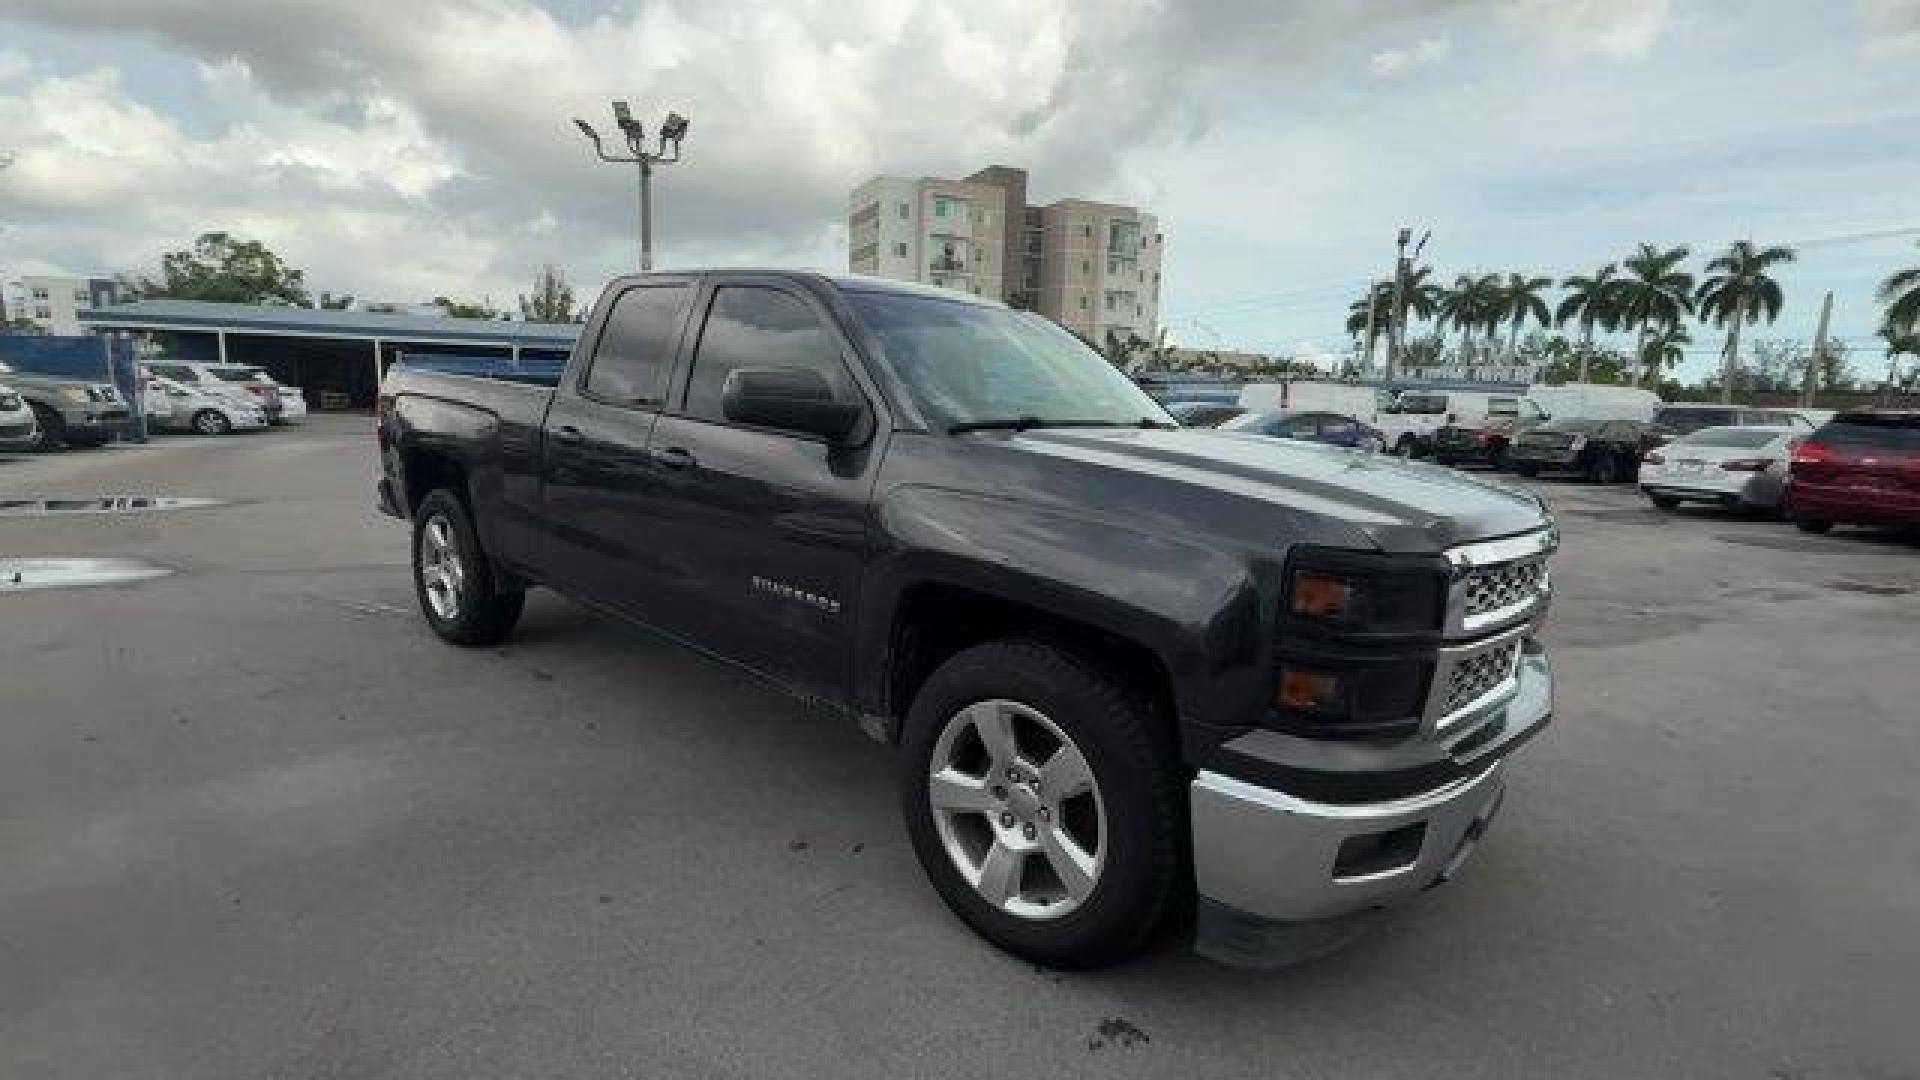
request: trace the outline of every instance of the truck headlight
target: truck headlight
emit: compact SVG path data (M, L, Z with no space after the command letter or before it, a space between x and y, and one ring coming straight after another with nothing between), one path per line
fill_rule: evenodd
M58 388L59 395L62 399L76 403L85 403L89 401L90 397L88 389L82 386L65 385Z
M1446 580L1445 568L1436 560L1423 557L1406 558L1330 549L1304 548L1295 550L1289 566L1283 609L1290 622L1342 634L1395 636L1437 633L1441 628Z

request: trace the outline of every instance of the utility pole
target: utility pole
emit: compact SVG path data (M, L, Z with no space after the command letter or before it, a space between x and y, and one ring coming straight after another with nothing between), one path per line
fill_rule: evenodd
M1410 262L1406 249L1411 237L1411 229L1403 227L1397 233L1396 261L1388 320L1389 345L1385 370L1385 382L1392 383L1399 371L1404 334L1405 292ZM1412 259L1417 259L1431 235L1430 230L1423 234L1412 254Z
M629 155L608 154L599 135L586 121L576 117L573 122L591 142L597 156L604 162L637 165L639 237L639 265L642 272L652 271L652 234L651 181L653 165L674 163L680 160L680 146L689 126L687 119L674 112L669 113L659 129L656 149L650 153L646 148L642 125L635 120L626 100L614 100L611 107L628 149ZM670 142L672 148L670 157L667 149Z
M1827 339L1834 294L1829 290L1825 295L1817 327L1813 350L1808 362L1800 400L1801 407L1808 408L1812 406L1820 373L1824 365Z

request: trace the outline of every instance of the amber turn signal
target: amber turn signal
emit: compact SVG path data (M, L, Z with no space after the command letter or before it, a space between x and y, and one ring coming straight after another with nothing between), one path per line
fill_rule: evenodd
M1310 572L1300 572L1293 582L1291 605L1294 614L1317 619L1335 619L1348 616L1353 600L1353 585L1348 579Z
M1285 709L1307 712L1324 711L1339 706L1340 681L1337 675L1283 667L1276 702Z

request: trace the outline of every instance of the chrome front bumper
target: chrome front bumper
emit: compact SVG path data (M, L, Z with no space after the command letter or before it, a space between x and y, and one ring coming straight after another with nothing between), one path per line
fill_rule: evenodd
M1375 803L1341 804L1317 802L1202 770L1190 786L1194 870L1201 908L1196 948L1205 956L1247 966L1278 966L1330 951L1352 937L1357 918L1451 878L1465 863L1500 806L1505 786L1505 756L1495 756L1458 781L1419 795ZM1477 743L1475 731L1493 723L1518 734L1546 724L1552 710L1551 673L1544 654L1529 653L1519 666L1517 691L1507 701L1459 725L1461 747Z

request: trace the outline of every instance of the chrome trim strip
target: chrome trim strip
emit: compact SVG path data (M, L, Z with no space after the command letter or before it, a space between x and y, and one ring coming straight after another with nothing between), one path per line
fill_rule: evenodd
M1461 568L1476 568L1494 564L1517 561L1552 551L1557 545L1556 529L1550 527L1517 536L1465 545L1447 550L1444 555L1453 566Z
M1523 651L1520 644L1533 629L1532 623L1525 623L1493 636L1467 645L1443 648L1439 651L1423 712L1430 733L1444 732L1463 719L1473 715L1512 695L1518 688L1518 670ZM1446 694L1453 671L1464 662L1490 650L1513 646L1513 657L1505 677L1495 686L1469 703L1443 715L1438 711L1445 707Z

